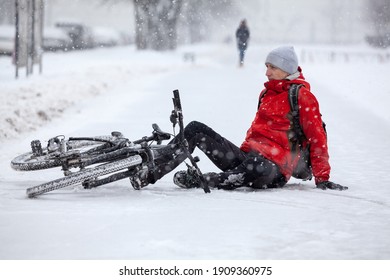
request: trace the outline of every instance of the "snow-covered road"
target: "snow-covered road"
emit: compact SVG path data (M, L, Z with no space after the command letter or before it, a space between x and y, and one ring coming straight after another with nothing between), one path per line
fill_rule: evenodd
M233 45L202 45L182 48L175 52L160 53L138 52L131 48L102 49L81 53L49 54L44 57L44 74L13 81L11 67L1 58L2 107L0 159L0 259L285 259L390 259L390 180L388 174L390 167L388 140L390 136L390 114L388 110L390 87L388 63L361 59L331 62L320 59L301 63L305 75L319 100L328 131L333 181L350 187L346 192L316 190L313 182L291 181L285 189L253 191L245 188L234 191L213 190L211 194L204 194L202 190L182 190L172 183L172 174L140 191L133 190L127 179L91 190L84 190L80 187L61 189L35 199L26 199L25 188L62 176L60 170L21 173L11 170L9 163L13 157L28 150L30 141L34 139L47 139L55 135L103 135L115 130L122 131L131 140L150 134L152 122L158 123L163 130L170 130L169 114L172 108L172 89L180 89L185 121L198 120L206 123L239 146L255 113L258 95L265 80L263 61L266 53L275 46L251 46L248 52L246 67L239 69L236 64L237 55ZM217 170L202 154L196 153L201 157L200 168L205 171ZM182 60L185 52L196 54L196 63ZM298 53L309 51L316 53L316 47L297 46ZM357 52L356 47L346 48L349 53ZM40 111L45 112L50 121L43 119Z

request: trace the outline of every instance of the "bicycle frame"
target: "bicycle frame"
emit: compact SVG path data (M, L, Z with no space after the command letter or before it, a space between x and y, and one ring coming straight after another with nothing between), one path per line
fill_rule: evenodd
M196 163L199 159L193 157L188 148L188 143L184 136L184 126L181 102L178 89L173 91L174 97L173 99L174 109L171 114L170 119L175 129L175 124L179 124L179 131L178 136L180 145L183 150L198 174L198 175L201 180L201 187L206 193L210 193L210 190L205 181L204 177ZM153 135L133 142L135 144L139 144L139 147L130 147L119 150L118 154L121 155L124 153L130 154L135 152L142 154L148 158L145 161L149 168L154 168L154 155L152 147L148 145L148 141L157 141L159 147L162 140L167 140L171 137L167 137L169 134L162 132L156 124L153 124L154 131ZM90 188L95 187L128 177L130 177L140 170L141 168L139 167L133 170L130 170L115 174L105 178L91 182L83 183L83 187ZM115 153L115 158L117 153Z
M35 170L61 166L65 177L45 183L28 189L27 193L29 197L34 197L49 191L79 183L86 189L93 188L129 177L133 177L139 172L150 170L155 170L155 161L161 157L161 150L167 145L162 145L162 141L171 139L171 134L162 131L157 124L152 124L153 131L151 136L132 141L126 138L119 132L112 132L111 136L91 137L71 137L67 141L63 135L55 137L49 140L46 150L42 149L40 140L31 141L32 152L17 157L10 163L15 170ZM179 124L179 131L176 137L180 141L176 143L184 152L201 180L201 186L206 193L210 191L199 168L196 163L199 159L193 157L189 151L187 141L184 136L184 127L182 109L178 90L173 90L174 97L173 101L174 107L170 117L174 131L176 125ZM71 171L72 168L80 168L75 172Z

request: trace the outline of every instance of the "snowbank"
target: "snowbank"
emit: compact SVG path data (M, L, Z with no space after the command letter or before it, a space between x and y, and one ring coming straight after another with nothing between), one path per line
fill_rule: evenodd
M81 102L87 102L91 99L102 94L108 94L116 84L130 79L136 79L140 75L164 71L169 66L146 60L146 63L142 63L142 57L159 56L155 54L142 53L140 58L134 59L134 48L116 48L117 55L111 61L104 58L104 50L94 50L87 52L57 53L53 54L49 53L44 55L43 64L43 74L38 74L38 66L34 68L35 73L27 78L23 76L25 69L21 67L18 80L14 78L14 68L9 57L0 57L0 66L5 70L0 72L0 80L2 84L0 95L1 108L0 113L0 142L4 139L16 139L21 133L32 131L56 118L60 117L66 109Z

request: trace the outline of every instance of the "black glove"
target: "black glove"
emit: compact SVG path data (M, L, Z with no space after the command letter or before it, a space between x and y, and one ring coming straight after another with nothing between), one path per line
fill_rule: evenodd
M338 190L342 191L343 190L347 190L348 188L348 187L337 184L330 181L324 181L322 182L317 184L317 188L319 188L323 190L330 189L334 190Z

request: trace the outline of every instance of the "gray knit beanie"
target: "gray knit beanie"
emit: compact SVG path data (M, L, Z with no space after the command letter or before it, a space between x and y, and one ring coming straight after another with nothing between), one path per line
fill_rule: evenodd
M292 74L296 72L298 68L298 59L294 49L292 46L282 46L271 51L268 55L266 59L265 63L269 63L286 72L289 74Z

